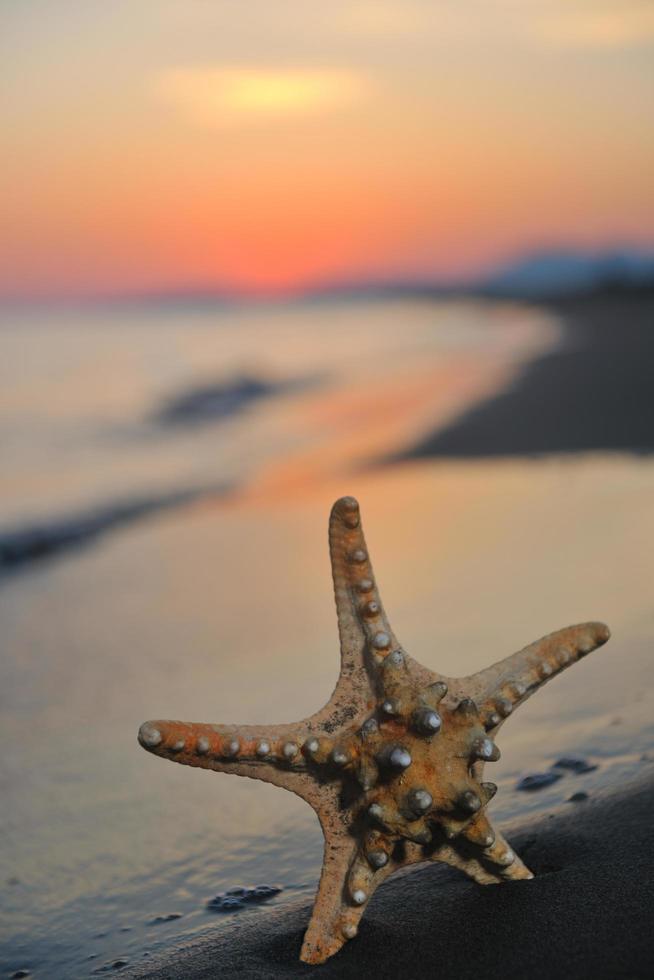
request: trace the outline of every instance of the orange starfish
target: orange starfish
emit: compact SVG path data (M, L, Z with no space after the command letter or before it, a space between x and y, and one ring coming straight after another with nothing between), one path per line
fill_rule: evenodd
M399 644L385 615L364 541L358 503L350 496L336 502L330 516L329 539L341 649L341 668L337 686L325 707L305 720L285 725L239 727L151 720L140 727L140 745L158 756L188 765L260 779L293 791L314 807L325 838L323 868L312 915L301 950L301 959L309 963L322 963L356 935L358 923L374 890L391 874L403 866L427 860L441 861L458 868L482 885L533 876L486 817L485 807L497 790L493 783L482 781L484 764L500 757L494 739L505 719L546 681L609 639L607 626L591 622L556 631L479 673L460 679L444 678L413 661Z

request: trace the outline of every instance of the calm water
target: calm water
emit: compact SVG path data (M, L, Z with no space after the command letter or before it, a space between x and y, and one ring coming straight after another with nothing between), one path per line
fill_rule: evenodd
M568 622L602 617L614 628L612 643L542 691L502 731L503 756L491 775L502 787L493 807L500 818L562 804L574 790L594 788L638 770L652 745L651 638L654 634L653 463L627 457L363 467L506 383L524 360L557 341L557 325L535 310L479 304L361 303L272 309L3 317L0 327L1 446L0 533L39 522L46 526L141 496L228 483L236 489L117 528L82 549L68 551L0 578L2 637L1 716L0 971L29 968L35 976L76 980L121 958L134 963L157 948L221 925L204 907L208 898L233 884L283 884L277 903L314 889L322 855L317 820L301 801L270 786L171 765L146 755L136 744L136 729L146 717L262 723L301 718L324 703L336 679L338 656L326 541L326 517L332 500L346 491L359 496L373 560L389 614L407 649L427 665L453 675L465 674ZM220 420L171 428L156 418L165 400L244 375L280 384L280 391ZM543 771L562 753L588 755L600 768L529 796L515 792L515 781L526 772ZM153 920L172 912L182 917L164 924Z
M306 482L397 444L403 446L407 431L454 413L474 395L493 388L509 366L551 342L557 327L543 314L506 306L484 307L478 304L413 303L336 304L213 311L204 309L169 312L62 313L58 317L0 314L0 434L5 476L0 494L3 525L85 508L94 503L214 483L260 481L267 468L293 467L294 478ZM156 422L156 414L170 399L208 385L219 385L243 374L269 382L296 382L284 396L262 400L218 425L165 426Z

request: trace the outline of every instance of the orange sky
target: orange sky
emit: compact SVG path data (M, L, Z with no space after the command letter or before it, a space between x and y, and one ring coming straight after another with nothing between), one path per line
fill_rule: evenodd
M278 290L334 279L468 275L521 250L547 245L594 247L631 244L654 247L654 128L650 123L654 91L654 6L647 0L334 0L326 5L304 0L44 0L0 7L0 122L4 142L0 178L0 296L82 295L199 287Z

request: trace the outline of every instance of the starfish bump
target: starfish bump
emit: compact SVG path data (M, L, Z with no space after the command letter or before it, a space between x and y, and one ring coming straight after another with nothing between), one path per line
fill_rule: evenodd
M309 963L323 962L357 934L358 923L375 889L398 868L423 861L440 861L458 868L482 885L533 877L489 819L485 809L498 788L482 778L485 764L500 758L495 738L506 718L544 683L609 639L609 630L603 623L591 622L556 631L479 673L460 679L445 678L412 660L399 643L386 617L366 548L357 500L346 496L335 503L329 522L329 540L341 649L341 671L330 701L318 713L293 724L262 726L225 726L167 721L147 721L138 732L141 745L155 755L187 765L259 779L289 789L308 802L317 813L325 839L323 867L313 912L302 946L301 959Z

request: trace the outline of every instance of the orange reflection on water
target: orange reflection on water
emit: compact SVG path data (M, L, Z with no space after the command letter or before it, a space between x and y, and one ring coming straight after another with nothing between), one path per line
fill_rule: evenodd
M271 499L292 489L299 491L306 490L369 465L403 449L424 432L429 432L436 422L442 424L468 404L492 392L515 370L504 361L486 362L473 354L445 356L422 367L414 365L405 371L360 379L355 383L315 395L293 410L293 423L305 432L303 442L310 444L308 448L271 461L265 466L248 492L248 497Z

